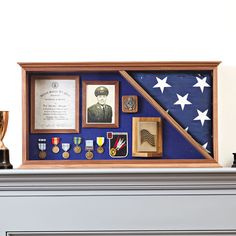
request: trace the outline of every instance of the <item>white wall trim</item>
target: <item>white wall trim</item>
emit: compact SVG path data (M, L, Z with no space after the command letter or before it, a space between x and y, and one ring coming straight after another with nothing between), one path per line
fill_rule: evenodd
M118 230L120 231L94 231L66 232L14 232L7 232L6 236L58 236L56 235L65 236L79 236L83 235L90 236L190 236L188 235L195 236L227 236L225 235L230 236L236 235L236 230L183 230L157 230L153 231L149 230L143 231L145 230L137 231L124 231Z

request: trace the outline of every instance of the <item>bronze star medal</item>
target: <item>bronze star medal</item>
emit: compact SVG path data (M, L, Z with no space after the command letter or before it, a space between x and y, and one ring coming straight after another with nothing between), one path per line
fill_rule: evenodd
M45 151L40 151L39 154L39 159L44 160L45 159L47 155Z
M47 156L46 151L46 139L38 139L38 147L40 151L39 152L39 156L38 154L39 158L39 159L44 160L46 157Z

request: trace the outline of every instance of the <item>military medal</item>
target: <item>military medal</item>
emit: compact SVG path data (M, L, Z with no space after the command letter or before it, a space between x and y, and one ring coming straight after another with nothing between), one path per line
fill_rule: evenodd
M92 159L94 155L93 156L93 151L92 153L89 149L88 152L86 154L86 159L90 160L91 159Z
M101 146L104 144L105 138L103 137L98 137L96 138L97 144L99 147L97 148L97 152L101 154L104 152L104 148Z
M77 145L80 145L81 143L81 139L82 141L81 137L74 137L73 140L75 145L74 149L73 149L76 154L77 152L77 154L81 152L81 147Z
M38 139L38 147L40 151L39 152L39 156L38 154L39 158L39 159L44 160L46 157L46 150L45 152L46 148L46 139Z
M70 148L70 143L62 143L62 147L63 151L64 151L62 155L64 159L68 159L70 156L69 152L68 151Z
M51 141L54 146L53 145L52 152L54 153L58 153L60 150L58 146L57 146L60 142L60 138L58 137L52 137Z
M86 155L86 159L90 159L89 160L93 158L94 157L93 152L92 152L94 148L93 145L93 140L87 140L85 141L86 147L86 152L87 150Z

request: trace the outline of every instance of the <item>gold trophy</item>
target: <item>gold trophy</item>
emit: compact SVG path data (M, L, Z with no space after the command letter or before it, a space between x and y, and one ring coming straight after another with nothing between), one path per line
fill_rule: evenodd
M3 142L3 139L5 135L7 129L8 121L9 112L7 111L0 111L0 169L11 169L14 167L10 164L9 159L9 151L5 146Z

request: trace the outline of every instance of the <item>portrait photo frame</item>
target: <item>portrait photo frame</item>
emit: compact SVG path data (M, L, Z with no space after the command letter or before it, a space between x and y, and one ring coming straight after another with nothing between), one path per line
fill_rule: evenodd
M91 81L84 80L82 83L82 128L119 128L119 81ZM99 101L100 97L105 96L104 100Z
M30 105L31 109L31 114L30 112L31 120L31 133L79 133L79 80L80 80L79 76L59 76L61 75L51 76L40 75L38 76L32 76L31 81L31 91L30 95L31 101Z
M162 148L163 143L162 136L162 122L160 117L133 117L132 120L132 155L133 157L154 158L158 157L158 158L162 157L163 147Z

